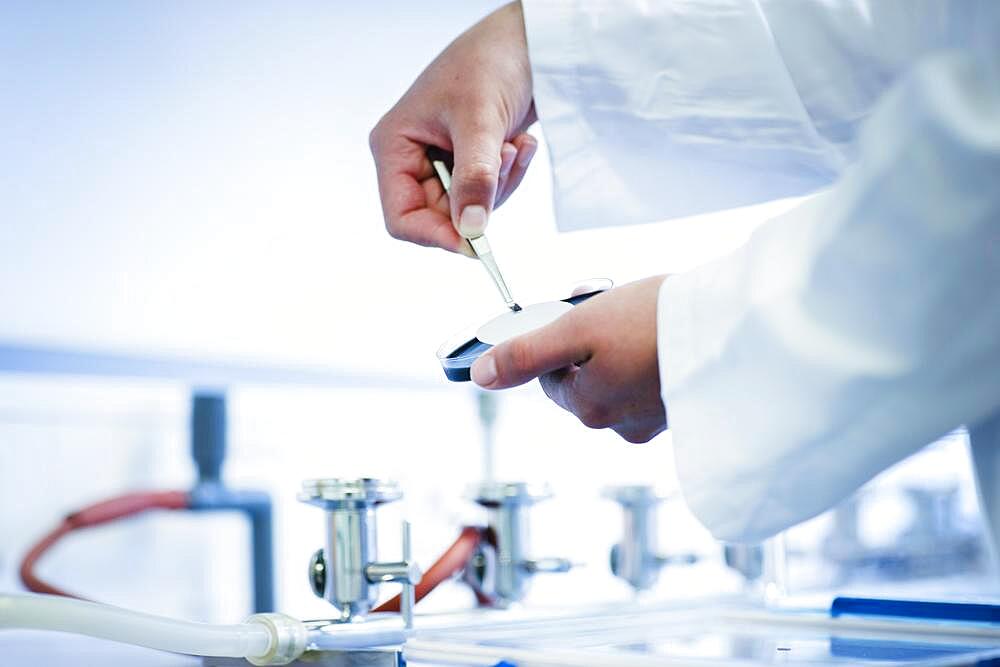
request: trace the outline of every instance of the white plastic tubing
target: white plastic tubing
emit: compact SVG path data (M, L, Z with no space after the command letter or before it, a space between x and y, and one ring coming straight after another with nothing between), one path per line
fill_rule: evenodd
M0 595L0 628L14 628L47 630L81 634L108 640L190 655L221 657L242 657L257 661L274 652L275 637L272 624L253 621L253 617L241 625L215 625L171 619L80 600L44 595Z

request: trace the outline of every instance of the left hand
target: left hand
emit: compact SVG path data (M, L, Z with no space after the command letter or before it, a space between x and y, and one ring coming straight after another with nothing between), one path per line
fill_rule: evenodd
M597 429L610 428L631 443L647 442L667 427L666 414L661 400L657 352L657 300L659 287L666 276L655 276L599 294L580 304L551 324L495 346L476 361L471 370L473 382L487 389L503 389L523 384L537 377L547 396L562 407L577 416L585 426Z

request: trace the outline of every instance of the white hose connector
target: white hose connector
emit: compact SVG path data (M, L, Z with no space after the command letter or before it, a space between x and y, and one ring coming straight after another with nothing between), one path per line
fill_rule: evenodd
M306 649L308 637L307 629L303 622L284 614L278 613L263 613L250 616L246 619L245 624L258 624L267 628L271 638L271 642L267 652L262 655L249 655L243 656L251 663L258 666L269 665L287 665L299 657Z
M301 655L306 645L306 628L300 621L281 614L259 614L238 625L216 625L176 620L96 603L48 595L0 595L0 628L15 628L45 630L73 633L161 650L199 656L244 658L256 665L285 665Z

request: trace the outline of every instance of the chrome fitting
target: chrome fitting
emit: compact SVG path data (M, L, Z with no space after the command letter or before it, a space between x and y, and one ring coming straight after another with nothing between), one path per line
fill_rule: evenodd
M304 484L298 500L323 508L326 516L326 545L314 554L309 565L309 580L315 594L331 603L339 612L338 621L347 621L370 612L378 597L378 583L402 582L404 590L404 615L408 617L412 610L412 589L421 579L420 569L410 558L409 523L403 525L403 560L396 562L377 562L377 548L375 510L379 505L399 499L403 495L396 483L368 478L355 480L329 479L307 480Z
M696 562L698 557L691 555L665 556L657 554L657 507L667 496L654 487L645 485L628 485L605 488L603 496L618 503L623 511L623 532L621 540L610 549L610 569L614 575L625 580L636 591L647 590L655 584L663 567L669 563L688 564Z
M532 559L527 556L527 546L529 542L529 529L528 510L536 503L551 497L551 492L547 486L534 486L519 482L510 483L488 482L472 489L469 495L472 500L486 509L488 514L488 526L486 537L466 568L466 581L481 595L501 606L520 601L526 595L531 577L536 574L568 572L573 564L565 558L548 558Z

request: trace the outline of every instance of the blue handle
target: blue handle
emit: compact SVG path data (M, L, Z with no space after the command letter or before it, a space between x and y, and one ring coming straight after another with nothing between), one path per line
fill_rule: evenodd
M199 483L220 481L222 468L226 455L227 426L226 421L226 396L222 393L196 392L192 398L191 423L191 435L192 455L197 467Z
M192 454L198 471L198 482L190 494L190 508L195 511L240 511L250 520L252 565L254 580L254 609L257 613L274 611L275 603L273 572L273 544L272 503L269 495L261 491L231 489L222 482L222 469L226 455L227 426L226 413L226 397L223 391L213 392L198 391L192 396L191 431Z

